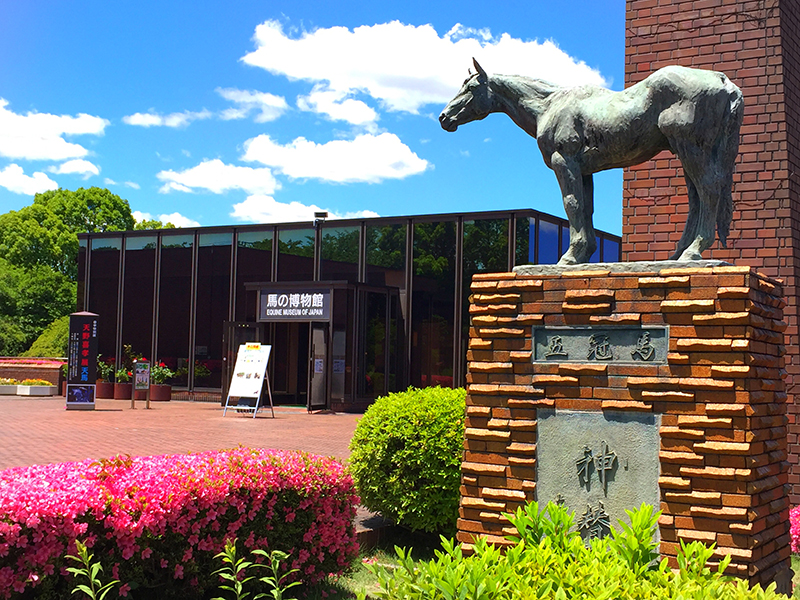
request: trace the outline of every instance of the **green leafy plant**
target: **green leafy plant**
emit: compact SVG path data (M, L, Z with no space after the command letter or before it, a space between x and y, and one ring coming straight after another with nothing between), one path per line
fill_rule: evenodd
M274 600L284 600L284 593L291 588L300 585L300 581L296 581L284 584L284 580L291 576L294 573L299 572L299 568L290 570L284 574L280 576L280 564L288 559L289 555L282 551L274 550L268 554L265 550L257 549L251 553L267 558L269 562L265 564L255 564L258 566L265 568L269 571L269 575L259 578L260 581L270 586L270 594ZM265 592L256 596L256 599L263 597L268 597Z
M170 379L175 376L175 372L168 367L162 362L152 365L150 374L151 378L151 383L159 385L164 384Z
M219 585L220 589L231 591L235 600L245 600L250 596L250 592L244 592L244 585L256 578L253 576L246 576L246 571L253 563L242 558L237 559L236 538L226 540L224 550L213 557L221 559L224 565L213 573L230 582L230 585ZM227 600L224 598L218 597L212 600Z
M409 529L454 534L458 515L460 472L464 433L465 389L436 388L412 389L377 399L359 421L350 444L351 454L351 471L364 506Z
M99 576L103 571L101 563L93 561L93 554L90 554L86 546L80 540L76 540L78 556L68 555L65 557L78 563L82 566L80 567L68 567L66 570L77 578L85 578L88 584L84 583L80 583L72 590L72 594L82 592L88 598L92 600L103 600L108 593L119 581L115 579L104 584L100 580Z
M262 556L268 560L268 564L260 564L237 557L236 539L227 539L224 549L214 557L222 560L225 565L213 573L230 582L229 586L225 584L218 586L222 589L233 593L233 600L245 600L251 596L251 592L244 589L246 584L256 579L256 577L248 574L254 566L264 568L270 571L268 575L257 579L270 587L269 595L275 600L290 600L283 594L289 589L300 584L299 581L284 584L285 579L299 570L294 568L281 576L281 563L289 558L289 554L276 550L269 553L260 549L253 550L252 554ZM262 592L254 596L253 600L269 597L267 593ZM211 600L228 600L227 598L218 597Z
M115 381L122 383L130 382L132 377L132 372L125 368L119 368L115 373Z
M102 355L98 354L97 359L97 374L98 378L108 382L113 381L114 375L114 369L113 365L102 358Z
M470 556L465 556L460 545L445 539L433 560L415 562L407 551L397 548L398 565L390 570L377 564L368 566L378 580L379 591L369 593L371 598L414 600L510 600L588 598L595 600L637 599L674 600L678 599L757 600L785 600L786 596L775 593L775 583L764 589L757 585L751 589L747 582L723 575L730 562L730 556L723 558L714 570L707 563L715 553L713 546L707 547L700 542L682 543L677 556L678 570L670 570L667 558L656 563L657 542L653 538L659 514L646 504L629 512L630 525L620 523L621 530L612 529L611 537L584 542L579 533L570 529L574 516L562 507L550 503L541 511L535 502L505 517L518 529L518 535L508 539L514 543L503 552L481 537L476 538Z

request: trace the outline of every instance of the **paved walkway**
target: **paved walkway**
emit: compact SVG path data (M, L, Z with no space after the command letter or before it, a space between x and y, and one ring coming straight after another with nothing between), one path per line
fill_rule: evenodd
M151 403L151 410L145 410L143 401L137 401L137 409L131 410L129 400L98 400L96 411L66 411L64 397L36 399L0 395L0 470L18 466L107 457L119 454L141 455L196 452L234 447L240 444L247 446L304 451L344 459L349 456L348 445L360 415L342 413L330 414L324 413L308 414L304 408L276 407L274 420L269 415L269 411L260 413L256 418L229 410L224 418L219 404L188 402Z

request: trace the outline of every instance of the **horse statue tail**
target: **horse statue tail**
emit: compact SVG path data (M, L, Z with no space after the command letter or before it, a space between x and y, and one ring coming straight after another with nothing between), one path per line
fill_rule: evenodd
M727 248L727 240L730 230L733 212L732 185L732 175L738 152L740 129L743 120L744 108L744 103L742 91L724 75L725 85L728 89L730 100L729 109L721 136L722 163L727 167L728 178L723 187L717 206L716 222L718 235L722 246Z

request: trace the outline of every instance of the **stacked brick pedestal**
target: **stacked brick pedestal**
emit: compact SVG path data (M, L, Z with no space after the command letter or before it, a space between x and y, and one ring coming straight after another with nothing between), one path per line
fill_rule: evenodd
M458 540L468 544L479 534L501 545L513 530L503 515L536 498L537 412L539 408L585 410L646 411L661 415L659 464L661 554L670 558L677 554L680 539L717 543L717 558L731 554L730 573L765 585L777 579L781 588L788 583L790 547L787 492L786 395L784 388L783 296L780 283L760 275L749 267L657 268L636 272L616 272L613 265L592 265L593 271L566 269L558 274L525 275L512 273L475 275L472 286L466 433ZM532 362L532 327L537 326L669 326L667 364L551 363Z

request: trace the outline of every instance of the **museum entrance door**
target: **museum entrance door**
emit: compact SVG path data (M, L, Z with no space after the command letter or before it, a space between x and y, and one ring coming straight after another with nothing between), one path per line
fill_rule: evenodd
M309 368L310 322L281 322L272 324L274 334L272 338L273 352L273 375L271 379L273 386L273 397L277 404L307 406L309 382L308 375Z
M317 410L322 410L328 408L328 323L311 323L309 375L309 384L307 410Z

